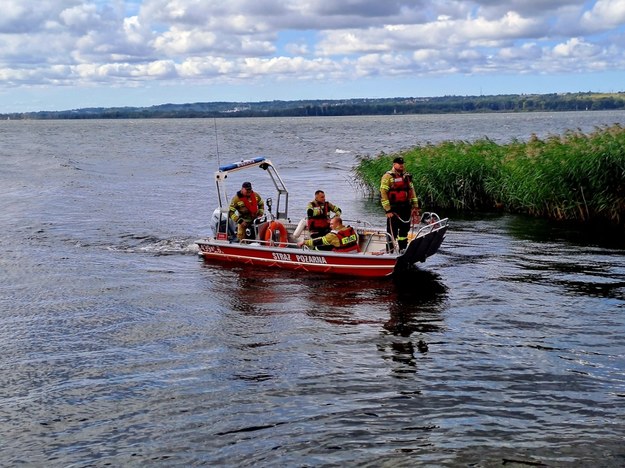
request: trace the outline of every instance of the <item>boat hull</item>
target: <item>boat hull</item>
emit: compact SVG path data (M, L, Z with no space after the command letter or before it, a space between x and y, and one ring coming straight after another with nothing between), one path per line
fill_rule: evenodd
M225 262L305 272L309 273L334 274L355 277L383 277L392 275L399 256L390 254L378 255L346 254L341 253L261 246L233 243L210 238L196 242L199 248L199 254L206 260L210 261Z

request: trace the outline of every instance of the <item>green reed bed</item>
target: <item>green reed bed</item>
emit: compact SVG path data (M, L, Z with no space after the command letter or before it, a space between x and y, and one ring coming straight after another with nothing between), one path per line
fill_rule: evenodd
M625 224L625 130L618 125L600 128L588 134L577 131L570 131L561 136L552 136L543 140L533 136L527 142L513 141L508 144L498 144L486 138L471 142L459 141L419 146L400 153L406 161L406 169L412 174L416 191L425 209L449 209L469 211L490 211L497 209L562 220L590 221L599 219L618 224ZM377 194L381 175L392 166L392 159L398 155L381 154L373 158L363 158L355 168L356 177L370 194Z

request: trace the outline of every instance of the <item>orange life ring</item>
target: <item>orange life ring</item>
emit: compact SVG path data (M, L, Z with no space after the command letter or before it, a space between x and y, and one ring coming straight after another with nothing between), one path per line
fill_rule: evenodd
M280 235L280 242L278 246L282 248L286 247L288 239L288 234L286 229L284 225L277 221L271 221L268 227L265 232L264 236L264 240L270 245L275 245L275 242L273 238L273 234L277 231Z

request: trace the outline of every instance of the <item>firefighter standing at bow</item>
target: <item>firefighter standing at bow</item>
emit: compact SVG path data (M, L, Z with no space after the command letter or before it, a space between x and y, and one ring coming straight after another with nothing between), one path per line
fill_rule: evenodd
M402 251L406 248L408 241L408 233L410 229L411 221L414 217L414 223L420 222L420 215L418 205L418 201L411 178L410 174L404 172L404 158L398 157L393 160L393 166L391 170L387 172L382 176L380 188L381 202L387 217L387 231L393 239L397 240L399 250ZM390 244L387 249L392 252L394 247Z

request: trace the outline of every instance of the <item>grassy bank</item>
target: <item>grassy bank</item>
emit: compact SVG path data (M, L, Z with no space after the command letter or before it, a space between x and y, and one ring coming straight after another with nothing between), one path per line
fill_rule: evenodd
M401 153L406 161L406 170L412 174L415 188L425 210L440 210L485 211L502 210L561 220L574 220L585 221L600 220L621 225L625 224L625 130L619 125L597 128L593 133L570 131L561 136L553 136L543 140L533 136L528 142L515 141L502 145L485 138L473 142L451 141L416 147ZM356 176L368 193L377 196L381 175L392 167L392 160L398 154L388 155L382 154L372 158L363 158L355 168Z

